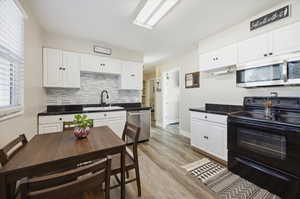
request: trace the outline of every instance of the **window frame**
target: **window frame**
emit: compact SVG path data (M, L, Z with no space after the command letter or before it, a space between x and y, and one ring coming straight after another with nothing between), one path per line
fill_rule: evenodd
M9 74L13 73L12 79L10 78L9 84L17 84L9 87L9 95L10 105L0 107L0 121L6 120L14 117L19 116L24 114L24 54L23 53L22 57L19 56L10 50L10 46L6 46L5 43L0 43L0 55L1 59L3 59L8 62L9 66ZM17 10L14 11L21 13L20 17L23 19L19 20L23 22L16 26L20 25L22 30L21 33L22 43L17 50L21 50L24 53L25 43L25 24L24 20L28 17L27 16L19 1L17 0L7 0L14 4ZM10 68L13 67L13 69Z

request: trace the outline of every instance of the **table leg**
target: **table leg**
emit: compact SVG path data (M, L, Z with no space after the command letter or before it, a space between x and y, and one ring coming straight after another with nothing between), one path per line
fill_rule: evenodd
M123 147L122 149L121 156L121 199L125 199L125 192L126 194L125 189L125 149L127 148Z
M8 190L8 187L6 185L5 177L1 175L0 178L0 198L3 199L7 199L9 198L7 190Z

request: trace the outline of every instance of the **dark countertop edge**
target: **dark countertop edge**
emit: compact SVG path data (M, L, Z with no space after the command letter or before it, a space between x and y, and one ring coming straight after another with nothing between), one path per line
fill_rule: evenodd
M151 107L127 107L129 108L124 108L109 110L102 110L86 111L79 111L81 110L75 111L69 111L53 112L42 112L38 113L38 116L44 116L59 115L76 114L90 113L103 112L108 112L125 111L135 111L146 110L150 110L153 108Z
M208 103L204 105L206 106L205 107L195 108L190 108L189 111L198 112L208 113L212 114L225 115L230 115L244 110L243 106L237 105L219 104L212 104Z
M208 113L212 114L225 115L229 115L233 112L227 112L217 111L213 111L205 110L205 108L190 108L189 111L196 112Z

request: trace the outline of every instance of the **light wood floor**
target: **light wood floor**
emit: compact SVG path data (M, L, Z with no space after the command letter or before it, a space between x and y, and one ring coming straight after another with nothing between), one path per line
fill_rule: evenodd
M178 135L167 132L153 127L152 132L152 136L150 141L139 145L139 157L142 186L142 197L139 199L214 199L214 198L207 188L192 180L190 177L186 176L184 171L179 167L181 166L198 160L204 157L202 155L190 149L189 140ZM126 185L126 194L128 199L138 199L137 194L136 183L135 182ZM120 191L118 188L111 191L111 199L120 199ZM130 177L134 177L133 172Z

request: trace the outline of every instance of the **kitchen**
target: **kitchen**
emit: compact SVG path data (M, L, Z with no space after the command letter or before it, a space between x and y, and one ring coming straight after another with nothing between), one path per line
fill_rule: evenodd
M8 24L24 24L24 40L11 44L19 47L23 45L24 50L14 54L14 48L1 52L1 66L6 71L0 78L9 81L9 74L15 76L11 92L1 92L2 101L14 106L7 109L0 107L2 130L0 144L3 152L7 152L7 147L16 137L25 145L0 168L1 197L13 198L16 182L26 177L34 180L42 174L52 178L51 173L75 164L78 170L85 168L92 169L96 164L91 160L102 158L110 162L109 153L113 154L111 170L117 174L111 176L111 190L104 192L112 198L209 198L296 198L299 180L297 148L299 144L297 140L299 104L299 75L300 45L299 36L300 4L297 0L283 1L240 2L233 0L227 3L202 1L170 1L170 11L161 16L159 20L154 17L145 24L141 23L139 16L150 4L160 6L169 1L135 0L129 3L94 1L87 4L81 1L74 3L67 0L42 3L36 0L21 1L3 0L18 5L13 7L21 10L22 20L11 23L3 23L8 30L14 30ZM176 134L164 128L164 91L164 75L175 69L179 70L178 123ZM129 172L125 171L127 157L129 153L136 158ZM4 41L10 41L2 27L0 31L0 46L8 48ZM238 196L229 195L242 187L233 186L237 179L241 182L238 186L246 186L247 197L243 192L237 192ZM124 133L138 131L138 139L123 138ZM152 92L145 92L150 84L144 81L152 81ZM149 93L154 96L153 102L147 102ZM113 161L117 153L121 154L118 161ZM130 144L131 149L124 148L124 143ZM94 192L91 197L103 198ZM86 183L78 178L75 183ZM100 188L99 181L92 185ZM115 162L120 167L115 171ZM10 71L2 66L10 66ZM81 124L83 130L77 130ZM208 16L210 20L202 20ZM31 156L33 149L35 156Z

